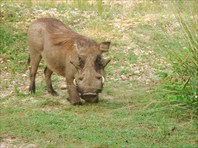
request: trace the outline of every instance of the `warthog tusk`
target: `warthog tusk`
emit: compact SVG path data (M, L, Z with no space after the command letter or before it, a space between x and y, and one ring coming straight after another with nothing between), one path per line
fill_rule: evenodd
M104 85L105 79L102 75L102 82Z
M76 79L74 79L73 82L74 85L77 86Z

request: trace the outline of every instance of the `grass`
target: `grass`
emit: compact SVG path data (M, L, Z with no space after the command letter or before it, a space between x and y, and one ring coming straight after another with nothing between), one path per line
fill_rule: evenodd
M60 102L60 100L55 100L50 97L43 97L43 95L38 95L39 101L34 103L28 100L26 102L18 100L15 100L7 106L1 109L1 116L3 120L1 122L1 135L14 135L23 139L28 143L35 143L42 147L55 147L53 146L60 147L64 145L69 147L82 146L86 146L90 147L94 146L99 147L120 147L125 146L134 147L132 146L139 147L152 146L156 147L161 146L175 146L179 147L184 145L195 146L197 144L192 142L196 139L196 129L191 126L191 119L183 114L179 113L184 109L178 107L159 100L153 100L151 95L140 92L137 93L133 96L129 95L131 99L126 95L114 91L113 93L117 96L117 101L114 100L110 101L102 98L100 104L92 105L87 105L80 107L74 107L69 105L65 105ZM148 98L151 101L148 105ZM174 115L170 114L174 111ZM189 145L188 142L192 143ZM127 97L129 101L126 100Z
M197 46L198 44L196 40L197 32L195 31L197 27L197 20L195 11L196 7L191 6L193 5L197 6L197 3L193 3L193 0L190 6L188 3L188 8L192 8L193 9L189 11L191 12L185 12L191 16L191 18L187 17L185 13L181 13L181 12L184 8L182 6L178 6L175 2L173 6L171 7L175 8L175 12L176 10L175 16L177 20L181 30L179 31L180 35L179 41L177 35L173 35L174 40L173 38L173 40L176 46L176 50L170 50L169 48L167 53L170 55L169 57L173 66L173 74L168 77L165 83L166 88L173 90L175 90L176 91L170 95L174 96L174 100L180 101L182 102L186 102L192 105L194 107L193 108L197 109L198 104L198 100L197 96L198 92L197 81L198 81L197 74L198 74L197 69L198 65L197 63L198 59L197 54L198 56L198 50Z
M100 1L91 4L86 1L79 0L74 2L56 3L51 1L35 3L30 1L23 3L20 1L13 2L9 1L1 1L1 17L2 17L0 30L1 46L0 66L1 70L1 97L0 101L1 105L1 119L0 126L1 130L0 134L1 144L11 147L32 144L39 147L179 147L197 147L198 143L197 138L197 117L194 109L184 103L173 99L175 95L170 93L174 89L170 90L159 89L158 84L171 74L174 68L174 64L170 62L170 56L167 56L167 49L178 51L183 45L184 38L181 35L181 29L176 20L173 16L174 12L167 10L167 3L158 1L129 2L126 4L120 4L113 1L111 5L109 0L105 5ZM26 64L28 56L27 35L27 28L32 19L45 16L56 17L70 25L76 31L92 38L98 41L111 40L112 44L110 53L104 55L111 57L112 61L107 67L107 79L99 104L87 104L83 106L72 106L66 100L67 94L65 90L61 90L60 86L64 80L53 74L53 85L60 95L56 97L49 95L46 90L46 85L44 81L43 71L44 63L40 64L36 82L37 90L36 94L32 95L28 93L29 77L28 67ZM190 2L178 2L184 10L182 16L184 15L187 20L189 14L184 5L192 6Z

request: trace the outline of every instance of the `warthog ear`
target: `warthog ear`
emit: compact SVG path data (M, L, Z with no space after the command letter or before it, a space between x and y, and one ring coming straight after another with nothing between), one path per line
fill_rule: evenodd
M109 58L105 59L101 59L101 63L104 68L111 60L110 58Z
M107 52L109 49L111 42L103 42L101 43L100 44L100 50L103 52Z

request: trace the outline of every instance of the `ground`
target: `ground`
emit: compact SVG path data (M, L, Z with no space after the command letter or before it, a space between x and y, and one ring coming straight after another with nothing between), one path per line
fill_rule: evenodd
M171 40L175 34L178 35L179 25L172 12L168 2L154 1L135 1L132 2L126 1L94 1L70 1L65 3L61 2L52 1L40 3L33 1L1 2L1 54L0 58L1 78L1 132L0 136L1 140L1 147L198 147L197 126L196 117L185 105L170 101L165 97L165 93L158 90L163 80L163 76L173 72L165 52L166 48L174 48L178 46ZM36 94L31 94L28 92L29 80L29 72L27 62L28 56L27 29L31 21L41 17L54 17L60 19L78 33L88 36L98 41L111 41L111 51L104 56L112 58L111 63L107 66L106 73L106 80L103 92L100 96L100 102L97 104L88 104L81 106L73 106L68 103L66 99L68 95L66 90L62 89L65 79L53 74L53 84L60 96L54 97L47 93L43 73L45 62L41 63L37 74L36 85Z

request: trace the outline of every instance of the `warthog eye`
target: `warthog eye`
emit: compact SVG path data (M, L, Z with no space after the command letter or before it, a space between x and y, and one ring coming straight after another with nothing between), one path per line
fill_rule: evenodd
M96 58L96 60L95 64L97 68L101 68L100 69L105 67L110 61L110 59L106 59L99 56Z
M84 68L85 63L81 57L79 57L79 66L80 68Z
M103 68L101 61L101 57L99 56L98 55L95 62L95 66L96 70L98 70L102 68Z

